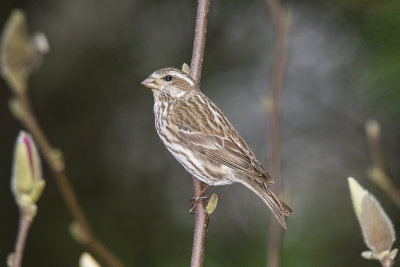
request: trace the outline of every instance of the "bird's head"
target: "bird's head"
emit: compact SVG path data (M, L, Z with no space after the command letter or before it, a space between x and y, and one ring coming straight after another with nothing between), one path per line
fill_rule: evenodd
M174 68L165 68L154 71L148 78L144 80L141 84L153 91L153 94L156 99L169 98L176 99L180 98L184 96L188 93L198 88L195 82L189 75L182 71L178 69Z

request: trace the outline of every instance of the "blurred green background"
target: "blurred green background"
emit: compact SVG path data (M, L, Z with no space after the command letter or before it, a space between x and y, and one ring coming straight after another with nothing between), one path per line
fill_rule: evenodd
M190 63L197 1L179 0L163 1L149 0L93 1L42 0L28 1L2 0L0 4L0 25L2 29L11 10L18 7L26 13L31 31L43 31L49 39L50 49L40 70L31 77L29 92L35 113L52 144L63 151L72 184L95 232L128 266L189 266L194 216L188 213L192 191L191 178L164 147L155 132L152 109L153 95L139 83L156 69L169 66L180 67L183 62ZM352 209L346 177L354 176L379 199L398 230L400 214L389 198L366 177L366 170L371 163L364 131L365 121L372 117L381 122L384 149L391 176L399 183L400 129L400 2L395 0L379 1L361 1L327 0L323 1L284 1L283 5L290 10L291 18L289 57L283 96L283 117L282 158L284 182L295 216L289 220L282 251L282 266L378 266L378 262L370 262L360 258L360 253L366 250L357 221ZM266 1L211 0L202 85L203 92L214 100L252 148L260 161L267 167L268 118L262 106L263 99L268 95L274 53L274 35ZM219 194L217 211L212 215L206 243L205 266L265 266L270 213L258 197L240 185L211 188ZM77 266L79 255L86 249L71 238L67 230L71 218L46 165L43 170L47 185L39 204L39 211L29 234L23 266ZM0 265L4 266L6 257L13 248L18 225L18 213L10 189L11 161L14 141L21 126L9 113L8 104L11 92L2 78L0 84Z

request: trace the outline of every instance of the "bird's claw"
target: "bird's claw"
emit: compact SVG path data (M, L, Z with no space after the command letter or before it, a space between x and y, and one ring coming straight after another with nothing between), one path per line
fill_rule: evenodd
M195 212L195 210L198 205L200 200L205 199L209 199L209 197L207 196L196 196L198 197L194 197L190 200L192 203L192 205L189 211L189 213L194 214Z

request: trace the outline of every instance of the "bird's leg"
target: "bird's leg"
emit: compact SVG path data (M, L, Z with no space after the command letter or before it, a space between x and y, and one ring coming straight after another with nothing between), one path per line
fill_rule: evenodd
M188 212L193 214L198 204L200 199L208 199L208 197L206 196L204 196L204 194L211 185L209 184L207 184L201 191L199 194L191 199L192 205L191 209Z
M211 185L212 184L207 184L196 197L192 198L193 199L197 201L199 199L203 198L207 198L209 197L203 196L204 194Z

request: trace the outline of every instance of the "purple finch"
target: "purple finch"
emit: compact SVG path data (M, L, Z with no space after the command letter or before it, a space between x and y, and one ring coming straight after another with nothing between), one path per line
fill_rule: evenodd
M269 208L282 226L286 228L285 216L293 215L292 210L283 202L279 200L273 192L269 189L268 184L274 183L272 179L256 158L254 154L243 139L215 104L201 92L199 86L191 77L181 70L173 68L165 68L156 71L141 83L152 90L154 97L155 126L159 136L167 148L191 175L209 185L222 185L237 182L242 184L258 195Z

